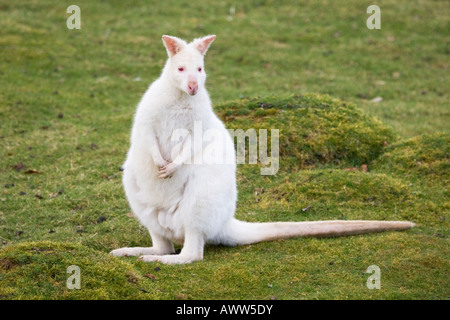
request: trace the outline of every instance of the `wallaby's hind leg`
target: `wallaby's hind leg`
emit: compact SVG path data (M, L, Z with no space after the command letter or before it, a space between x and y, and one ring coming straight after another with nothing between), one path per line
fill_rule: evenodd
M167 264L182 264L189 263L203 259L204 241L203 235L199 232L192 231L190 232L186 232L185 236L184 245L179 255L164 255L146 254L142 255L139 259L146 262L158 261Z
M211 198L212 186L208 185L209 177L205 177L204 182L197 177L196 181L192 179L186 183L182 198L175 213L177 224L182 224L184 232L184 241L182 251L177 255L165 255L161 256L151 255L141 255L140 260L148 262L153 261L158 261L167 264L182 264L189 263L203 259L203 254L207 230L203 230L204 226L211 217L211 209L214 208L214 202Z
M149 232L152 239L152 247L126 247L114 250L109 253L115 256L130 256L153 255L162 255L173 254L175 251L172 242L168 239L154 233L149 228ZM140 190L136 183L135 177L129 172L126 169L123 175L125 191L131 208L135 215L139 217L150 217L157 208L148 207L139 200L138 195ZM141 218L141 222L145 225L147 224Z

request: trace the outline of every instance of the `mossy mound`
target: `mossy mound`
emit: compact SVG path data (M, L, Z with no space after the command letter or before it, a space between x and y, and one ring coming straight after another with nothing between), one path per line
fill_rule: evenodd
M71 244L59 242L41 241L39 242L25 242L4 247L0 252L0 299L121 299L125 298L136 299L141 298L143 294L139 289L139 284L142 280L140 275L134 270L133 266L125 261L121 260L79 244ZM74 272L67 273L68 266L79 266L81 289L68 289L67 280Z
M395 136L392 130L376 119L365 114L353 104L323 95L310 94L306 95L295 95L284 97L271 97L237 100L218 105L215 109L220 118L224 120L229 129L267 129L270 135L270 129L279 129L280 139L280 153L281 161L286 160L291 161L298 168L310 167L318 163L348 164L361 165L370 162L383 152L384 146L394 141Z
M367 220L398 219L410 219L415 217L407 213L416 199L409 185L400 179L390 177L385 174L378 174L359 171L355 172L343 170L317 169L316 170L295 172L284 177L281 181L277 181L270 186L266 186L263 192L256 195L256 201L248 210L263 212L268 210L272 212L279 212L286 215L285 219L308 220L331 219L363 219ZM284 219L281 214L277 219Z
M450 135L445 133L436 133L434 134L417 136L407 140L396 143L388 147L383 155L373 163L373 168L378 171L385 171L394 172L404 177L412 179L424 179L428 181L439 182L446 184L449 182L450 174Z

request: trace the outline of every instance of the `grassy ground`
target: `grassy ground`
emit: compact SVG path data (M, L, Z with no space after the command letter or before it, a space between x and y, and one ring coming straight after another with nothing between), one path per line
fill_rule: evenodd
M66 29L67 9L74 1L0 1L0 246L0 298L75 299L444 299L450 298L448 237L449 201L449 114L448 93L449 39L449 4L444 1L378 1L382 14L382 30L366 29L367 5L357 0L344 2L328 1L258 1L206 3L187 1L164 1L151 4L140 1L76 1L81 10L81 30ZM106 254L113 248L152 244L146 230L132 217L122 190L120 168L128 148L131 123L135 107L149 83L157 77L167 56L160 39L163 33L190 39L207 34L218 35L207 56L208 88L217 112L230 128L280 128L280 170L276 176L260 176L258 165L240 165L238 175L239 189L238 218L249 221L294 221L328 219L398 219L415 221L419 226L410 231L328 239L293 239L234 248L206 247L204 261L185 266L167 266L154 263L145 264L133 258L114 258ZM69 291L66 286L68 265L80 266L82 289ZM381 269L381 290L368 290L365 284L369 275L363 272L372 264ZM381 103L370 102L374 97L383 97Z

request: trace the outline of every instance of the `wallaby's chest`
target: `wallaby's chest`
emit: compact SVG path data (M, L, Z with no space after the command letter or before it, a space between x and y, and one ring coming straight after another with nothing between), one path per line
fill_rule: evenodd
M166 110L156 125L155 130L160 146L162 154L166 154L167 157L174 146L180 143L180 137L184 136L186 132L192 133L196 119L193 109L187 105L177 105Z
M188 105L177 105L177 106L169 108L162 114L157 130L157 134L162 137L164 136L169 137L171 136L174 130L186 129L187 130L192 130L195 120L195 116L192 108Z

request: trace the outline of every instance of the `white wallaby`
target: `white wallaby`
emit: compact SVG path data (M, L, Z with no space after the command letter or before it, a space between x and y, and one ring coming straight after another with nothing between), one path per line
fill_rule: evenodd
M234 218L237 196L235 161L224 161L223 154L233 157L235 153L233 140L223 124L214 113L205 86L206 75L204 65L204 56L210 45L216 37L211 35L195 40L189 44L178 38L164 35L162 39L169 57L160 77L150 85L139 104L135 115L131 138L131 146L124 164L123 183L127 198L134 214L148 230L152 239L152 247L136 247L116 249L110 253L116 256L139 256L142 261L158 261L169 264L189 263L203 259L204 244L242 245L271 240L298 237L327 237L406 229L415 225L411 222L391 221L334 221L251 223L240 221ZM191 143L190 134L195 133L195 123L201 123L201 135L214 130L216 138L204 139L200 142ZM210 152L208 163L194 160L212 146L216 152ZM174 254L173 242L184 244L180 254ZM173 137L176 131L186 134L179 139ZM217 133L222 137L217 139Z

